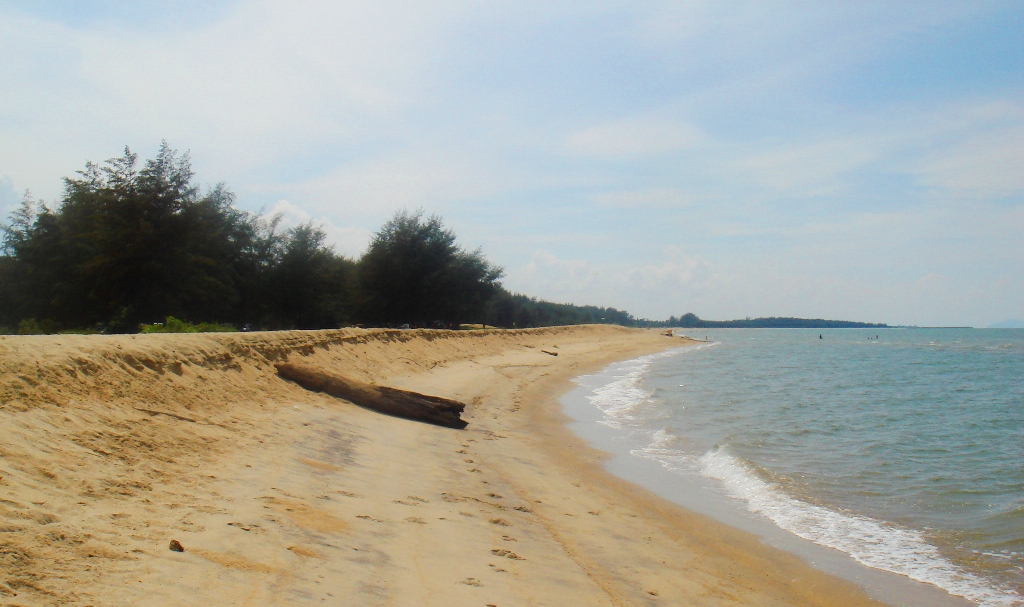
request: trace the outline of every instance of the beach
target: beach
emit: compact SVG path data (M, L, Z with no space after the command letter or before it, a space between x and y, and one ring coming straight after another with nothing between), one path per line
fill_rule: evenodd
M603 455L568 430L557 398L573 387L571 379L609 364L688 343L653 331L604 326L586 326L511 331L343 330L239 334L1 337L0 355L0 605L308 604L313 605L878 605L849 583L816 571L792 555L764 544L758 537L686 510L602 470ZM386 416L278 378L274 364L287 361L371 383L465 401L467 429L457 430Z

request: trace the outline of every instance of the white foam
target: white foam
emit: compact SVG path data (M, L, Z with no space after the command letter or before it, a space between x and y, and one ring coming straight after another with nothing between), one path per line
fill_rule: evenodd
M603 412L607 418L600 423L616 428L623 428L625 423L633 419L629 413L649 398L652 394L640 386L643 374L647 372L653 361L716 344L690 346L676 348L619 363L612 368L606 369L605 373L611 373L615 379L596 389L588 397L591 403Z
M920 532L857 515L839 512L792 498L758 477L743 462L721 449L706 452L700 459L700 472L704 475L721 481L730 495L745 502L749 510L764 515L780 527L804 539L845 552L863 565L906 576L912 579L937 586L952 594L966 598L983 607L1019 607L1024 604L1024 598L1009 587L994 587L991 582L958 567L941 556L937 548L926 542Z
M651 440L647 447L629 452L633 455L653 460L659 463L666 469L673 472L693 472L699 465L699 459L685 452L669 446L676 437L671 434L664 428L651 433Z
M642 387L642 378L655 360L699 348L717 345L717 343L679 348L627 361L605 370L615 379L595 389L588 398L606 417L600 423L616 428L643 432L650 438L647 446L630 452L634 455L657 461L668 470L679 473L698 473L721 482L729 495L744 502L750 511L763 515L780 527L804 539L845 552L863 565L905 576L921 582L931 584L976 603L981 607L1024 607L1024 598L1010 587L1000 586L962 569L942 557L937 548L926 541L921 532L853 514L840 512L792 498L760 478L741 461L722 449L710 451L699 458L670 446L675 437L666 430L650 431L633 424L635 410L653 395Z

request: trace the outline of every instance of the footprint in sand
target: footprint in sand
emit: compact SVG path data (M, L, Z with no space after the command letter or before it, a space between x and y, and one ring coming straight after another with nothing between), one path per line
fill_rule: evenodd
M255 524L249 525L237 522L230 522L226 524L229 526L233 526L247 532L251 531L252 528L257 528L260 526Z

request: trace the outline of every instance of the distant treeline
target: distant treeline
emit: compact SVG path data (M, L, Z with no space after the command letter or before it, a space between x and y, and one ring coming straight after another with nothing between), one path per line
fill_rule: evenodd
M806 319L787 317L750 318L724 321L714 321L704 320L691 313L687 313L678 318L672 316L666 321L637 321L644 326L655 326L689 328L884 328L889 325L879 323L870 323L817 319Z
M26 333L95 332L316 329L353 325L378 326L449 327L472 324L519 328L592 323L631 326L734 327L828 327L883 326L858 323L778 318L723 322L703 321L691 314L665 321L647 321L613 308L553 303L506 291L499 282L504 271L486 260L480 250L465 251L437 216L425 217L422 212L399 212L375 233L366 252L356 260L339 255L327 244L325 231L310 223L283 229L280 218L237 209L234 195L222 183L204 192L196 185L187 154L179 155L164 142L156 157L141 164L127 147L123 156L98 164L90 162L74 177L64 179L64 193L55 207L34 200L28 195L2 228L0 263L0 331Z
M554 303L533 298L520 294L513 294L501 289L489 303L486 314L486 323L493 326L522 328L582 324L615 324L625 326L637 326L637 321L630 313L612 308L602 308L594 306L580 306L569 304Z

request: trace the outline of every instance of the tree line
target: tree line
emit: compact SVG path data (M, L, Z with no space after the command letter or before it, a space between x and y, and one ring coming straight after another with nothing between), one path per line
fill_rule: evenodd
M324 329L350 325L378 326L451 327L468 324L513 328L579 324L611 324L646 327L883 327L877 324L787 318L705 321L691 313L661 321L641 319L614 308L548 302L506 290L500 282L504 270L488 261L480 250L465 250L438 216L400 210L374 234L366 252L356 260L337 254L327 242L325 231L311 222L284 229L280 215L270 217L236 208L236 197L223 183L202 191L195 181L188 154L179 154L163 142L156 157L142 162L127 147L123 155L100 164L89 162L73 177L65 178L62 197L53 209L27 195L0 230L0 331L25 333L232 330Z
M692 313L686 313L679 317L671 316L668 320L660 321L638 320L636 326L655 327L703 328L884 328L889 325L879 323L868 323L851 321L816 319L806 319L790 317L772 317L752 318L721 321L704 320Z
M127 147L123 155L100 164L89 162L73 177L65 178L60 203L52 208L28 196L2 227L2 254L0 258L0 324L7 332L50 333L63 331L112 332L247 328L272 330L333 328L346 325L450 327L468 323L505 327L526 327L597 322L631 324L633 317L615 309L550 303L506 291L499 282L504 272L485 258L480 250L464 250L439 217L402 210L376 231L365 254L354 260L335 253L321 228L311 223L283 229L280 218L237 209L235 195L222 184L204 191L196 184L188 154L178 154L164 142L156 156L142 163Z

